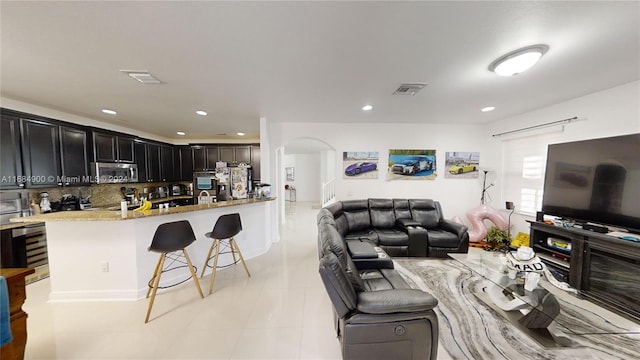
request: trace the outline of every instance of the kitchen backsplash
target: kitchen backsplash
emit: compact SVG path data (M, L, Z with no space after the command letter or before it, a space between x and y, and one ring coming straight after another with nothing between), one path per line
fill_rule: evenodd
M177 183L189 186L190 182L160 182L156 183L136 183L114 184L98 184L89 186L73 187L60 187L37 189L30 189L26 190L29 194L29 200L39 204L41 199L40 193L47 192L51 202L60 201L64 194L70 194L79 198L90 196L90 201L93 207L102 207L118 205L124 197L121 191L121 187L137 189L141 197L146 187L149 193L154 193L159 186L170 186Z

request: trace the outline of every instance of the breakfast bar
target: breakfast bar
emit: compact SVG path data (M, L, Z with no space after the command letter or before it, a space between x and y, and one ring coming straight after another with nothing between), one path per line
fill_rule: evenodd
M14 219L23 222L45 222L47 235L51 289L49 301L134 301L146 296L147 284L152 275L158 255L147 251L156 229L160 224L188 219L198 239L187 248L191 261L199 270L203 265L212 240L203 235L211 231L218 217L224 214L240 213L243 229L235 238L245 258L249 259L267 252L271 244L270 206L273 198L222 201L217 203L183 206L172 208L141 211L72 211L44 214ZM163 281L183 279L184 275L177 270L177 274L165 274ZM230 263L232 259L228 253L220 257L220 264Z

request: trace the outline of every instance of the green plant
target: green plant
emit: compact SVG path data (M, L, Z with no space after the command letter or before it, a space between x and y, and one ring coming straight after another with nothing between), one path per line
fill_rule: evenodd
M493 226L487 233L485 240L485 250L502 251L508 249L510 244L511 240L507 231L505 230L501 230Z

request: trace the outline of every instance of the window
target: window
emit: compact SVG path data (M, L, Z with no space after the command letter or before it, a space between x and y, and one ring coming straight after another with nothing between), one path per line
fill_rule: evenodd
M503 165L502 181L503 185L502 197L503 201L513 201L517 212L527 215L535 216L536 211L541 211L547 150L548 144L559 142L560 138L560 133L549 133L509 139L504 140L502 145Z

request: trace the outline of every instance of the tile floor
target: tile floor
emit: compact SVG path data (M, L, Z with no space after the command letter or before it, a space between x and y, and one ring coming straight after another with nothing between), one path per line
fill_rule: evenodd
M281 227L281 241L273 245L267 254L247 261L252 277L248 279L242 266L231 267L218 273L213 294L201 299L191 281L160 294L156 298L150 323L143 323L148 301L119 302L48 303L49 279L42 280L27 286L27 300L22 308L29 314L26 359L297 359L340 359L339 344L333 332L331 305L318 275L315 215L318 210L312 208L311 203L287 203L287 224ZM205 275L203 289L207 287L209 278Z

